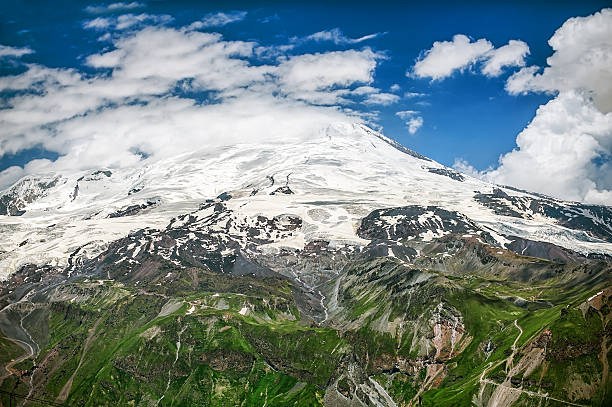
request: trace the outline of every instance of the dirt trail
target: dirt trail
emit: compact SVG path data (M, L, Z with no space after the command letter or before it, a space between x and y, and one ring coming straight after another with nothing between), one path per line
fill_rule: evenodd
M500 384L488 379L483 379L483 382L489 384L504 388L504 390L511 392L515 392L522 393L526 394L532 397L538 397L562 403L569 405L581 407L588 407L587 405L574 403L568 401L555 398L550 396L546 393L535 392L518 388L514 388L507 386L503 383Z
M92 328L88 331L88 336L84 344L82 353L77 367L72 374L61 390L55 401L58 403L63 403L68 398L71 388L74 379L77 373L83 362L84 358L88 351L91 344L92 343L99 324L103 317L100 317L94 324Z
M9 362L4 366L5 372L0 373L0 387L4 380L4 379L12 375L15 375L19 372L13 370L13 366L18 364L25 360L34 356L34 350L31 345L26 342L17 339L6 337L6 339L16 344L27 352L13 360Z
M488 402L487 406L493 406L497 407L504 406L508 406L518 399L521 394L525 394L531 397L537 397L542 399L551 400L568 405L582 407L586 407L585 405L574 403L564 400L551 397L546 393L536 392L512 387L511 380L513 373L514 358L518 350L517 345L518 341L523 334L522 328L518 325L517 320L514 320L514 325L520 331L515 339L511 347L512 353L507 359L503 360L492 366L491 364L484 370L479 379L481 386L478 399L479 405L484 406L482 398L486 384L494 385L496 388ZM485 378L486 372L506 361L506 377L503 383L497 383L489 379Z
M28 346L31 351L29 358L32 358L33 362L33 369L30 375L29 385L29 389L27 395L28 398L32 395L34 387L33 384L34 371L36 370L36 357L40 352L40 346L34 340L31 335L28 331L23 325L23 321L35 311L37 307L33 307L27 314L21 316L20 321L20 326L22 331L36 348L35 350L29 343ZM25 398L21 404L22 407L26 402ZM33 305L30 301L25 301L31 305Z

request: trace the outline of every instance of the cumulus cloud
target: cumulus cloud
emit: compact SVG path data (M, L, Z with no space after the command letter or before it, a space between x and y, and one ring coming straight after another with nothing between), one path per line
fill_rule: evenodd
M0 44L0 58L13 57L19 57L30 54L34 53L34 51L28 47L13 47Z
M330 41L338 45L355 44L371 39L378 37L384 33L376 33L367 35L357 38L351 38L344 35L342 31L338 28L333 28L335 29L321 31L302 38L296 37L292 38L292 42L298 42L300 43L310 41L322 42L323 41Z
M232 23L241 21L245 19L247 15L247 11L234 11L226 13L224 12L211 13L205 16L202 20L194 22L190 25L190 29L197 29L213 27L221 27Z
M188 27L172 28L157 25L114 33L111 48L88 56L83 60L88 70L53 68L30 63L24 73L0 78L0 91L6 92L5 109L0 110L0 156L36 147L59 153L57 161L35 160L22 167L12 167L0 173L0 189L28 173L103 167L113 168L131 166L192 150L194 145L234 144L240 142L282 142L288 139L304 139L326 124L338 121L362 122L367 115L354 108L357 100L376 95L384 99L386 94L373 86L374 70L384 57L369 49L353 50L286 56L263 63L258 54L259 44L249 41L227 41L219 34L196 31ZM186 95L203 95L203 100Z
M525 67L507 79L506 90L512 94L523 94L531 92L548 92L556 96L546 104L540 106L533 120L516 138L517 148L501 157L497 168L478 171L464 161L459 160L454 164L457 169L492 182L511 185L565 199L611 205L612 199L612 9L606 9L586 17L569 18L548 41L554 52L547 60L548 66L542 69L536 66Z
M463 70L476 62L494 48L493 45L487 39L479 39L473 43L466 35L458 34L454 36L452 41L435 41L432 48L425 52L423 56L416 61L413 70L414 75L420 78L430 78L434 80L440 80L449 76L457 70Z
M586 17L577 17L568 19L554 34L549 40L549 44L555 52L547 59L547 65L540 74L538 67L530 67L524 68L509 78L506 85L507 91L512 94L517 94L529 92L558 92L576 89L582 89L589 93L593 98L597 107L604 112L612 112L612 9L604 9L594 14Z
M94 14L102 14L112 12L122 11L135 9L144 7L145 5L143 3L134 1L136 2L121 2L113 3L106 5L95 5L89 6L84 9L87 13Z
M527 190L540 192L564 199L604 204L610 204L612 200L612 167L609 159L612 155L612 113L604 114L597 109L593 102L577 91L564 91L551 101L539 108L534 119L517 137L517 148L501 157L498 168L478 173L464 161L456 161L456 168L496 183L514 185Z
M404 120L410 134L415 134L422 126L424 122L422 117L418 115L420 112L413 110L405 110L396 112L396 114L400 119Z
M83 28L97 30L105 30L107 29L122 30L145 24L166 24L174 20L170 15L154 15L143 13L138 15L132 14L125 14L114 17L100 17L83 22Z
M482 73L488 76L495 77L501 75L503 67L519 66L525 66L525 58L530 52L528 45L525 42L517 40L510 40L508 44L493 50L487 55L488 58L484 64L482 69Z
M524 66L526 57L529 53L529 47L525 42L517 40L511 40L508 44L498 48L494 48L493 44L484 38L473 42L466 35L456 34L451 41L438 41L418 59L413 68L412 72L407 72L408 76L413 75L420 78L430 78L434 80L441 80L450 76L457 71L463 71L477 64L482 64L481 72L488 76L500 76L504 67L519 66Z

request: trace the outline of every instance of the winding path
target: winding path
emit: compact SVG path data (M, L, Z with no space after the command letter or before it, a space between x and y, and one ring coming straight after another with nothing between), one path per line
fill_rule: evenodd
M17 374L17 372L13 370L13 366L20 363L25 360L34 356L34 350L31 345L26 342L14 338L6 337L6 339L18 345L23 349L28 352L11 361L5 365L5 369L6 373L3 373L0 377L0 385L3 383L4 379L12 375Z
M519 388L514 388L506 383L510 383L512 367L514 362L514 358L518 350L517 345L518 341L523 334L522 328L518 325L517 320L514 320L514 325L519 331L519 333L511 346L512 353L508 358L495 364L489 362L488 368L485 368L479 378L481 386L479 393L478 401L482 404L482 398L486 385L489 384L498 387L502 387L505 391L522 393L532 397L537 397L558 402L572 406L583 407L588 407L585 405L579 404L556 398L550 396L546 393L536 392ZM505 361L506 363L506 378L503 383L498 383L485 378L487 372Z

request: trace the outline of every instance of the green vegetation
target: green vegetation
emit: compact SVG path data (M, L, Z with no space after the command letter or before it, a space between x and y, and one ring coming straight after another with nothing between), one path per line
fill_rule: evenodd
M460 275L411 269L392 259L376 259L356 263L345 270L332 323L319 326L297 309L296 288L285 278L222 275L199 269L178 269L166 263L160 270L179 274L173 281L160 285L158 276L138 284L129 282L77 280L59 287L54 301L42 302L22 322L41 347L35 366L30 358L13 366L25 373L20 380L13 374L2 381L0 388L38 396L81 406L230 406L321 406L327 391L337 391L338 397L367 397L359 386L373 379L402 407L416 396L424 406L471 406L476 396L490 397L498 384L505 381L532 393L520 395L519 405L539 405L539 393L581 404L605 405L611 398L610 384L601 383L603 365L600 357L604 335L611 329L602 325L602 316L609 316L610 305L582 310L577 307L607 284L598 280L577 288L572 278L562 275L532 283L501 279L491 275ZM0 335L0 364L4 365L25 353L15 343ZM530 365L516 370L511 376L509 366ZM544 348L541 359L528 359ZM32 371L34 387L28 386Z

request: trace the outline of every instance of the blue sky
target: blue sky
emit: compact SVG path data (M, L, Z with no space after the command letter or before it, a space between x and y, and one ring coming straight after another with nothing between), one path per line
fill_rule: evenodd
M525 66L547 67L547 59L555 52L547 42L568 19L579 16L587 17L607 6L603 1L558 2L443 2L420 4L405 2L342 2L330 5L325 2L263 2L261 7L254 8L251 2L146 1L118 3L62 1L3 1L0 5L0 44L15 49L29 49L31 53L0 58L0 76L11 79L27 71L30 64L68 71L72 68L83 76L100 74L100 68L87 62L89 56L114 50L114 41L148 27L184 27L222 12L236 20L226 24L205 24L197 31L221 33L224 41L250 41L275 50L275 55L242 55L252 66L265 65L296 56L355 50L361 52L367 49L374 55L375 63L370 82L357 80L349 84L352 91L361 85L375 88L377 94L395 95L391 103L367 103L365 97L348 94L341 102L323 103L359 112L375 127L380 127L387 136L448 166L457 166L456 159L465 160L464 170L475 172L498 167L498 158L516 148L517 136L536 115L536 110L555 98L563 90L540 86L513 92L506 90L508 78ZM436 80L429 76L418 77L414 72L415 63L426 58L435 41L452 41L456 34L467 35L471 44L479 40L488 41L494 51L512 40L522 40L530 51L514 66L505 66L497 77L484 75L482 69L490 54L486 54ZM34 158L56 159L67 153L65 145L54 148L53 143L15 142L0 148L0 171L12 166L22 166ZM146 15L142 21L120 30L116 21L103 27L87 27L88 23L98 18L109 21L125 14L135 16ZM172 92L205 103L215 103L215 93L205 88L190 89L175 87ZM1 91L5 114L10 115L15 95L33 89L5 89ZM597 190L609 190L608 179L600 174L593 181ZM610 161L604 148L595 155L599 170ZM308 40L309 35L325 32L332 40ZM406 122L419 117L422 124L411 132ZM537 185L523 185L510 177L508 182L540 190ZM585 191L567 197L568 199L584 199ZM18 139L16 133L4 134L0 131L0 137ZM335 83L325 89L330 92L340 85ZM507 181L502 175L493 181ZM308 100L309 104L319 105L319 101ZM354 41L372 34L372 38Z

